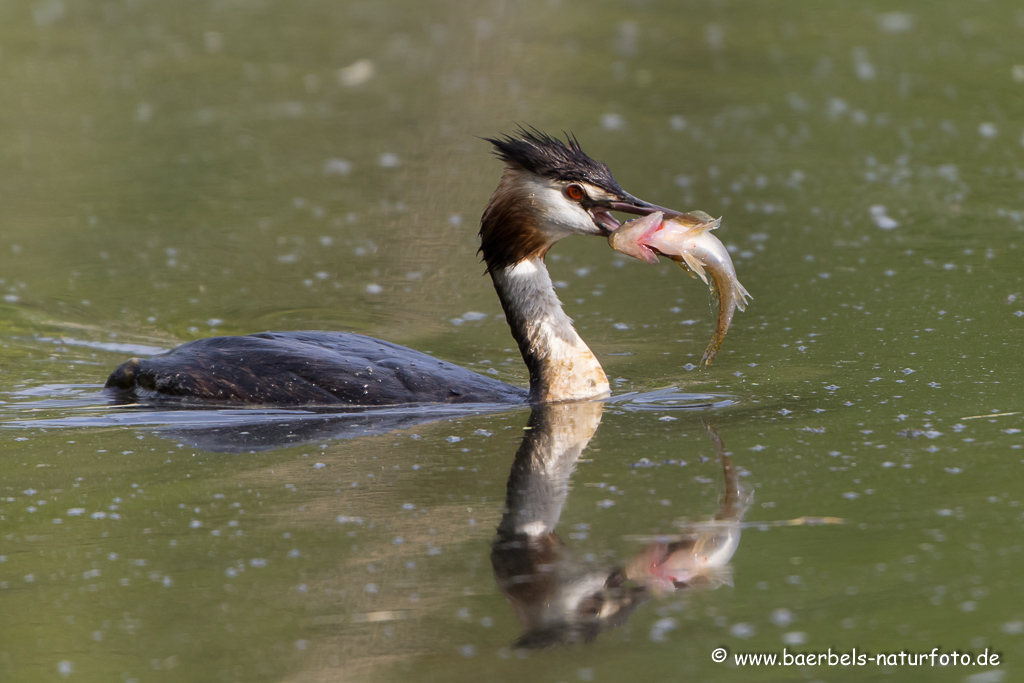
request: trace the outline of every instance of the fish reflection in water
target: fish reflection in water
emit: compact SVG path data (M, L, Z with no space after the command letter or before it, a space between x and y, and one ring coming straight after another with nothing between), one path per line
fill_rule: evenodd
M683 588L716 588L726 583L732 585L730 561L739 546L743 518L752 500L752 495L742 487L738 474L720 437L713 427L706 425L723 469L725 480L725 489L719 509L712 522L693 524L677 524L685 530L681 537L670 541L655 541L627 563L625 573L628 578L660 594Z
M569 493L569 481L578 459L600 423L602 402L535 406L509 476L505 511L493 542L491 558L497 584L509 600L524 631L515 646L537 648L594 640L601 631L624 624L636 607L654 595L684 589L718 587L728 575L727 565L739 545L740 523L750 501L716 432L709 430L725 474L726 491L714 522L688 537L667 542L656 541L622 565L604 567L581 560L554 530Z

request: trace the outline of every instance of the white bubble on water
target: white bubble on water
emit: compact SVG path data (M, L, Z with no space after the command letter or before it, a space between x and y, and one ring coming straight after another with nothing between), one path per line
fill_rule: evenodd
M400 159L398 155L393 153L384 153L379 156L378 161L379 165L383 168L392 169L400 166Z
M706 43L711 50L718 51L724 49L725 37L725 32L722 26L718 24L711 23L706 25L704 31Z
M936 168L936 174L950 182L956 183L959 178L959 174L958 167L954 164L944 164Z
M878 227L882 229L889 230L893 229L899 226L898 222L887 214L886 206L881 205L874 205L870 207L870 213L872 218Z
M747 639L755 635L756 631L755 627L749 623L741 622L733 625L729 630L732 636L742 639Z
M601 125L604 130L613 131L623 130L626 126L625 118L621 115L616 113L604 113L601 118Z
M341 68L337 71L337 79L340 85L347 87L355 87L364 84L374 77L375 69L375 65L370 59L361 59L345 67Z
M352 523L361 525L363 523L363 519L360 517L351 517L344 515L340 515L336 517L336 522L343 524L347 524Z
M1001 632L1007 635L1017 635L1024 634L1024 621L1018 620L1007 622L1000 626Z
M649 635L649 639L654 642L665 642L667 639L667 634L678 627L678 621L673 618L666 617L655 621L650 630Z
M333 175L346 176L350 174L352 170L352 163L346 160L339 158L332 158L325 161L323 167L323 173L326 175Z
M204 46L207 52L211 54L220 53L224 47L224 41L223 34L215 31L209 31L204 34L203 37Z
M770 619L772 623L781 628L783 628L791 624L795 618L791 610L784 608L775 609L771 614Z
M136 120L142 123L145 123L151 120L154 112L154 108L152 104L145 102L138 104L136 111Z
M808 637L807 633L795 631L797 632L789 632L783 635L782 638L783 643L790 646L797 646L805 644L808 642Z
M866 48L862 47L854 47L851 53L854 64L854 71L858 78L863 81L869 81L874 79L876 75L876 71L874 66L871 62Z
M883 32L890 33L900 33L909 31L913 29L916 22L914 16L904 12L894 11L881 14L877 16L877 22L879 27Z

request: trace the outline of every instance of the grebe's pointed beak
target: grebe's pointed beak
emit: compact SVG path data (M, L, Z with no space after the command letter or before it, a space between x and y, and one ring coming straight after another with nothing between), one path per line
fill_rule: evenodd
M666 219L681 216L682 212L658 206L624 193L624 194L619 200L610 202L609 208L612 210L635 215L645 216L655 212L662 212Z
M609 212L613 211L642 216L650 215L655 212L662 212L667 219L683 216L682 212L658 206L635 197L627 193L623 193L617 198L594 206L590 210L596 224L609 233L617 229L621 224Z

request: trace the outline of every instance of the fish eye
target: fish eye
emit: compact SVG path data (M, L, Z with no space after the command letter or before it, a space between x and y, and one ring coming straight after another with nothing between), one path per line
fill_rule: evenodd
M586 193L581 185L573 183L565 187L564 192L567 197L575 201L580 201L586 197Z

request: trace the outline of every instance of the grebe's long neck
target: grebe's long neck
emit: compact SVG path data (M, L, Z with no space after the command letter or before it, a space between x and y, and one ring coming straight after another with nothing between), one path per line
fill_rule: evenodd
M530 374L530 401L536 403L586 399L607 396L610 391L609 382L598 360L573 327L572 321L564 312L556 294L542 256L533 256L504 267L493 268L489 270L510 327Z

